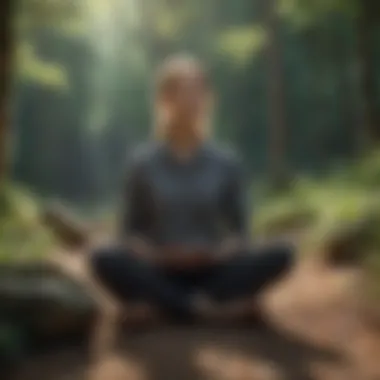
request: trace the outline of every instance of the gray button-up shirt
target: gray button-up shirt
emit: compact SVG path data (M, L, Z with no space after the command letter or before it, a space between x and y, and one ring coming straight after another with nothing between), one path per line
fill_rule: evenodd
M165 143L154 142L138 148L133 154L129 164L125 196L126 206L123 212L123 222L122 227L124 236L137 235L148 239L158 245L172 244L199 245L207 245L216 244L229 233L246 238L246 208L240 161L233 152L210 143L206 143L186 162L178 160Z

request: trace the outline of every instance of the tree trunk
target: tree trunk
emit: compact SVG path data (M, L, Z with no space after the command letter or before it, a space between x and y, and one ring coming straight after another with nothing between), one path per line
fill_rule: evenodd
M280 32L280 20L277 11L277 0L264 0L264 11L265 23L267 34L267 59L268 69L267 73L268 87L267 91L268 97L269 127L269 155L271 176L274 183L281 186L286 178L286 138L287 132L285 94L285 85L283 56L281 47Z
M373 45L372 40L374 26L371 2L365 0L361 6L361 11L358 17L357 22L357 83L359 99L359 130L358 134L362 149L364 150L380 140L380 124L379 126L380 117L376 107L376 90L375 71L373 55Z
M0 44L0 116L0 186L3 182L5 177L7 156L7 135L8 113L7 101L8 99L8 87L10 74L9 71L10 67L11 35L11 0L2 0L0 7L0 23L1 27Z

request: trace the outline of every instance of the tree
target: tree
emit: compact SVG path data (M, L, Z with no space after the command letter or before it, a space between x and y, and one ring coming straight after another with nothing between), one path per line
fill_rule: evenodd
M269 153L271 177L275 184L281 185L283 180L285 180L286 143L287 125L287 121L285 99L285 88L284 67L282 49L280 25L280 18L278 14L277 0L264 0L264 20L267 36L267 44L266 48L268 68L267 74L268 88L267 92L268 96L268 104L269 132L270 136L269 141Z
M297 20L302 27L310 28L325 21L327 14L340 14L345 16L354 27L356 39L355 50L355 61L356 75L353 79L357 94L358 131L356 136L361 149L366 149L375 143L380 142L380 116L376 106L376 98L377 94L376 83L376 72L374 56L375 41L374 43L375 32L380 20L380 3L375 0L345 0L313 1L307 2L300 0L280 0L283 8L293 21Z
M380 142L380 116L376 106L376 81L375 77L376 73L374 57L374 40L373 38L376 24L379 19L378 12L380 11L380 7L377 1L369 0L358 2L358 13L356 18L357 43L356 47L358 82L357 85L359 93L360 111L360 127L362 131L362 138L364 149L371 143L376 142Z
M2 184L5 178L7 155L7 135L8 113L7 106L10 72L11 39L11 0L3 0L0 5L0 23L1 27L0 36L0 184Z

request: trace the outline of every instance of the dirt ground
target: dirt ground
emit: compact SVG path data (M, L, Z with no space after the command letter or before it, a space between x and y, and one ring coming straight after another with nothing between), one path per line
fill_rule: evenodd
M165 327L142 332L131 332L117 335L117 340L112 349L94 350L94 342L88 344L87 349L76 349L48 354L27 363L18 370L11 380L193 380L197 379L208 380L380 380L380 332L372 330L360 322L357 311L357 290L359 273L354 269L336 269L328 268L310 258L302 261L287 279L263 296L263 303L272 327L264 331L251 328L223 328L199 327L185 328Z

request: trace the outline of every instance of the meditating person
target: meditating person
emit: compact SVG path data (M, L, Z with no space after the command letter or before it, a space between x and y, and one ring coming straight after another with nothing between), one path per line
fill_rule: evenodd
M168 58L158 71L154 99L155 111L154 140L137 148L130 158L124 197L122 229L120 239L114 246L97 249L92 255L91 264L94 273L104 287L125 303L144 302L165 315L175 319L188 321L223 318L235 313L251 317L255 321L261 314L256 304L259 292L288 272L293 262L292 248L285 244L256 248L250 244L250 232L246 217L251 211L247 208L242 165L237 155L231 150L219 146L211 139L211 120L214 98L209 78L202 64L194 58L180 55Z

